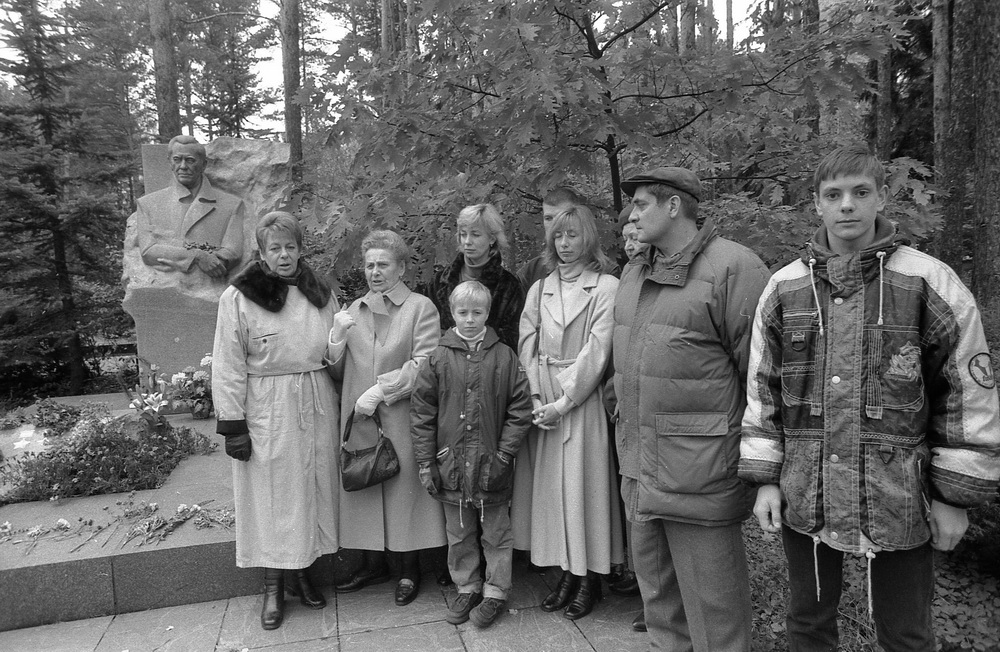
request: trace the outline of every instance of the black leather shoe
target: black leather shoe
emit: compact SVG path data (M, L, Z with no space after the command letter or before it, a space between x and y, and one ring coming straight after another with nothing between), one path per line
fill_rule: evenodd
M388 581L390 578L389 567L383 566L375 569L363 568L356 573L346 581L339 584L335 585L335 591L339 593L347 593L357 591L369 585L376 585Z
M299 597L300 601L303 605L313 609L321 609L326 607L327 603L322 593L314 588L311 584L305 569L298 569L300 570L291 571L292 575L289 581L285 582L285 588L291 595Z
M284 604L283 572L281 569L265 568L265 588L263 605L261 615L261 622L263 629L268 630L277 629L282 624Z
M416 598L419 593L419 580L414 580L403 578L398 582L394 597L396 606L404 606L409 604Z
M541 602L541 609L546 612L552 612L564 608L570 601L579 584L580 578L568 572L564 572L555 589Z
M640 595L637 579L633 572L629 571L622 574L622 578L615 582L609 582L609 590L616 595L631 597Z
M451 585L453 581L447 568L436 571L436 584L443 587Z
M587 577L580 580L578 588L564 614L565 618L571 620L575 620L583 617L589 614L598 600L602 598L602 592L600 578L596 574L588 573Z
M639 632L647 632L647 628L644 615L644 612L640 612L632 622L632 627L634 631Z

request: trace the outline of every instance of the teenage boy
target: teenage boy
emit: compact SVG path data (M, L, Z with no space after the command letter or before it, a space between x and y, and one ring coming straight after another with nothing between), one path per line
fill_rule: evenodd
M632 199L631 222L637 227L639 241L650 245L650 251L624 267L615 303L613 348L618 417L616 434L622 477L622 494L631 526L634 561L652 649L705 652L749 652L751 621L749 577L740 523L750 515L748 488L736 476L752 313L769 275L765 265L749 249L719 237L711 219L698 228L697 212L702 190L698 177L686 168L664 167L626 180L621 187Z
M444 333L437 348L422 364L411 397L411 432L420 480L429 493L444 504L448 545L448 567L458 593L445 618L456 625L470 620L479 628L489 627L503 612L511 585L512 536L509 512L514 459L532 420L532 404L527 379L514 351L500 342L495 330L486 326L491 304L490 290L476 280L460 283L451 293L449 303L456 326ZM480 554L486 562L485 583L480 572Z
M1000 473L1000 422L990 356L975 301L950 267L901 243L892 224L880 214L888 198L883 165L861 144L837 149L823 159L814 175L815 207L823 223L800 259L774 274L759 303L754 324L739 477L760 486L754 512L765 532L780 532L789 566L790 598L786 629L792 652L838 649L837 619L844 553L868 558L869 607L873 612L878 641L886 652L934 651L931 615L934 588L932 549L952 550L967 528L966 508L994 498Z
M585 199L573 189L568 187L559 187L545 194L542 204L542 211L544 235L542 242L546 241L551 226L556 216L565 211L576 206L586 205ZM550 272L545 266L543 257L540 253L538 256L530 260L517 270L517 274L522 286L525 296L534 283L546 277Z

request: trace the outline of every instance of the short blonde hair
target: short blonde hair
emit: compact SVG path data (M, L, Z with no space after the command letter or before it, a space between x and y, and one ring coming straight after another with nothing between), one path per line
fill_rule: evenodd
M495 240L494 244L502 257L507 253L509 245L503 220L498 211L492 204L485 203L465 207L459 212L456 223L456 245L460 246L457 230L481 224Z
M460 302L472 302L476 305L483 306L489 311L492 303L492 296L488 288L478 281L470 280L458 284L452 291L449 297L449 309L454 310L456 305Z
M273 211L266 214L258 224L255 233L256 240L258 247L261 251L265 250L268 238L277 233L285 233L294 237L297 245L302 248L303 233L298 220L292 214L282 211Z

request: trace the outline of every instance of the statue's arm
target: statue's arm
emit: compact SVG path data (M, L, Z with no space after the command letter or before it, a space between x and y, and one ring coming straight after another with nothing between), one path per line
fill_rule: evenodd
M147 203L139 201L137 208L136 224L140 253L143 260L149 266L160 269L167 268L184 272L189 272L195 262L196 252L176 245L164 242L157 237L154 227L156 217L155 210L151 210Z

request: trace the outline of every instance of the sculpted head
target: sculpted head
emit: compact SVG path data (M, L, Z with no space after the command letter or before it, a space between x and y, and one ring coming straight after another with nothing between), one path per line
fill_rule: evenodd
M207 162L206 148L193 137L188 135L177 135L168 142L168 155L173 173L178 183L194 192L199 188Z

